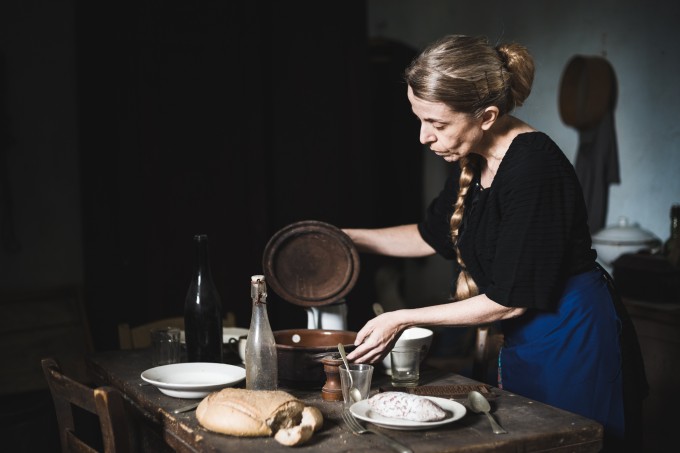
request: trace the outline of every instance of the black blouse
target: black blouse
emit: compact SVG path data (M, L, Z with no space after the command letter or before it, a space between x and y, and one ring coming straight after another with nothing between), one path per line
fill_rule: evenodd
M497 303L507 306L536 308L551 310L555 308L567 277L595 268L596 252L592 249L584 197L573 166L556 144L545 134L538 132L519 134L513 141L499 167L490 188L480 188L478 174L466 199L464 218L459 237L461 252L466 267L482 292ZM460 168L456 165L455 170L447 180L443 189L430 205L425 220L417 226L423 239L445 258L455 260L455 251L450 237L449 222L457 196ZM456 273L460 270L455 263Z

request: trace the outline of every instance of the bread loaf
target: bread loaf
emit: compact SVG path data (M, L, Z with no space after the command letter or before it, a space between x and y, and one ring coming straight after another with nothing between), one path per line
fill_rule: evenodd
M401 392L383 392L375 395L367 401L371 410L385 417L402 419L420 422L435 421L445 418L447 414L445 410L432 401L425 397Z
M229 435L251 437L275 435L276 440L285 445L297 445L309 439L314 431L320 428L323 418L319 410L312 407L305 407L304 403L288 393L281 391L255 391L231 388L227 388L209 395L198 405L196 416L200 424L209 430Z

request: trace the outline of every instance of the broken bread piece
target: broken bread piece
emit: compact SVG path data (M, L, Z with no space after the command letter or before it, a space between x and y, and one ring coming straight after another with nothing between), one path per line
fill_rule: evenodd
M313 432L313 428L308 425L304 425L300 424L291 428L282 429L278 430L274 436L275 440L281 444L287 446L293 446L301 444L309 440L312 436Z
M306 406L303 410L300 424L289 428L278 429L274 437L280 444L288 446L294 446L305 442L311 438L313 433L321 428L323 424L323 417L320 411L316 408L312 406Z
M316 431L322 427L323 423L323 416L319 409L313 406L306 406L302 412L302 416L301 425L307 425L312 426L313 430Z
M421 422L425 422L442 420L447 416L447 412L438 405L426 397L400 392L381 392L368 399L368 403L371 410L385 417Z

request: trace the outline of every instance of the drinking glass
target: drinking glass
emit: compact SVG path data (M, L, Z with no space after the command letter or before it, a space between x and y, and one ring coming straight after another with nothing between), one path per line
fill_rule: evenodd
M420 350L416 348L395 348L390 352L391 368L391 382L394 387L413 387L418 385L419 379Z
M180 362L180 329L171 327L155 329L150 332L152 349L152 362L153 366L157 366L171 364Z

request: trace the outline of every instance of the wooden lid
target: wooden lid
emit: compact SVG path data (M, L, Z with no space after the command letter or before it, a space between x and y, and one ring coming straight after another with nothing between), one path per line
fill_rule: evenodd
M319 306L331 304L344 298L353 287L358 277L359 269L359 255L351 239L337 227L320 221L301 221L287 226L275 233L266 245L263 258L263 268L267 283L274 292L288 302L302 306Z
M561 81L559 97L559 110L563 122L579 130L587 129L596 126L606 113L615 107L617 96L617 83L615 74L612 66L606 59L598 56L582 56L578 55L571 58L564 70Z

